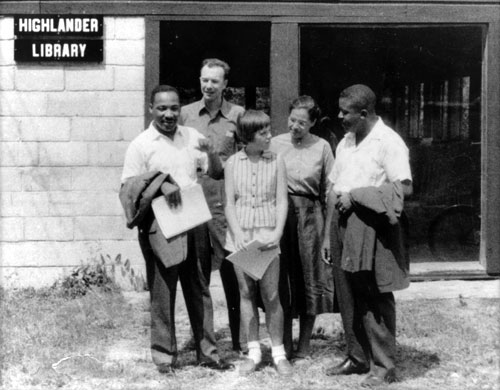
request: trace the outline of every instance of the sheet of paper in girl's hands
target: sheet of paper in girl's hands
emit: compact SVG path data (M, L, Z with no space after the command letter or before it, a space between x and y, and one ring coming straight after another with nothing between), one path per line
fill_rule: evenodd
M161 230L164 236L168 239L178 235L187 231L210 220L212 216L209 210L202 188L198 183L193 185L180 189L181 200L181 204L175 208L169 206L164 196L159 196L152 201L152 208Z
M271 262L277 257L279 256L279 247L277 246L271 249L263 250L259 249L265 245L257 240L253 240L248 243L245 250L241 250L233 253L226 258L236 265L237 265L248 275L255 280L260 280L266 271Z

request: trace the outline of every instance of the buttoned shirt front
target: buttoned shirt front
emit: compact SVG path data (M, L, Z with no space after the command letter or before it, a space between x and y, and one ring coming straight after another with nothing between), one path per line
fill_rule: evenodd
M277 155L269 151L264 152L256 163L250 161L244 149L234 155L228 160L228 164L233 164L233 175L236 217L238 222L242 228L247 229L266 227L274 227L276 222L276 201L277 179Z
M347 133L337 146L336 157L329 179L333 184L333 189L336 193L347 192L356 188L373 186L378 187L385 183L391 183L397 180L403 181L412 179L409 161L409 151L402 138L393 130L384 124L380 117L376 124L365 138L357 146L354 133Z
M243 107L230 103L224 99L220 108L216 115L212 118L206 107L203 99L182 107L179 121L182 125L194 128L200 132L206 137L211 140L216 151L224 162L238 150L234 136L236 131L238 118L244 111Z
M205 173L208 169L208 158L207 154L198 150L199 139L204 138L199 132L192 128L178 125L175 135L172 139L160 133L151 122L149 127L132 141L127 150L121 179L122 183L129 178L151 171L160 171L171 175L181 188L196 182L197 178L197 170L200 169Z

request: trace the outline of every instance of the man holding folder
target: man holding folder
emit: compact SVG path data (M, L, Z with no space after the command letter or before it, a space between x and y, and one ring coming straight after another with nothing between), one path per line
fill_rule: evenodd
M208 237L201 227L195 227L184 234L167 241L162 235L150 206L151 198L165 194L171 207L176 207L181 201L178 188L184 188L196 183L197 172L201 171L215 178L222 176L222 165L210 141L193 128L177 125L180 109L179 93L175 88L161 84L152 91L150 109L153 119L149 127L132 141L127 150L121 180L120 198L126 210L129 227L138 226L140 246L146 262L146 268L151 301L151 349L153 361L161 373L172 373L176 363L177 353L174 313L177 280L180 279L196 346L197 358L200 365L214 369L225 370L234 366L220 359L217 351L213 326L213 317L207 317L204 312L212 303L209 289L200 280L203 276L201 264L204 257L210 255Z

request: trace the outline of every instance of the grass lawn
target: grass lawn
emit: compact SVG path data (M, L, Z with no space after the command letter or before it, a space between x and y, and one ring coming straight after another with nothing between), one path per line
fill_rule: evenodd
M293 376L287 379L279 378L270 365L270 350L264 348L266 366L248 377L239 377L236 371L222 373L195 366L195 353L189 347L190 332L188 319L180 293L176 321L181 366L173 377L163 376L156 371L149 354L149 318L147 293L128 294L91 292L85 296L73 299L64 298L57 294L29 289L3 292L1 317L2 321L1 382L5 390L44 389L149 389L239 389L285 389L289 390L312 389L359 389L360 376L332 378L324 375L324 370L342 359L344 346L340 317L337 313L318 316L314 333L312 359L296 366ZM397 359L399 382L383 387L389 389L475 389L499 389L499 322L498 299L453 299L398 301L398 355ZM214 296L215 322L221 355L238 364L238 356L231 351L227 317L222 297ZM261 342L266 346L270 344L263 326Z

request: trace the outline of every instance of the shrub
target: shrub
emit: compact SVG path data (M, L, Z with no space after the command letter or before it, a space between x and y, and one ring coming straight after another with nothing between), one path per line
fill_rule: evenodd
M63 278L61 282L56 282L56 288L65 296L72 298L80 297L86 295L91 289L96 288L105 292L109 292L118 289L112 277L108 271L104 257L101 256L101 260L92 260L88 263L78 267L69 275Z

